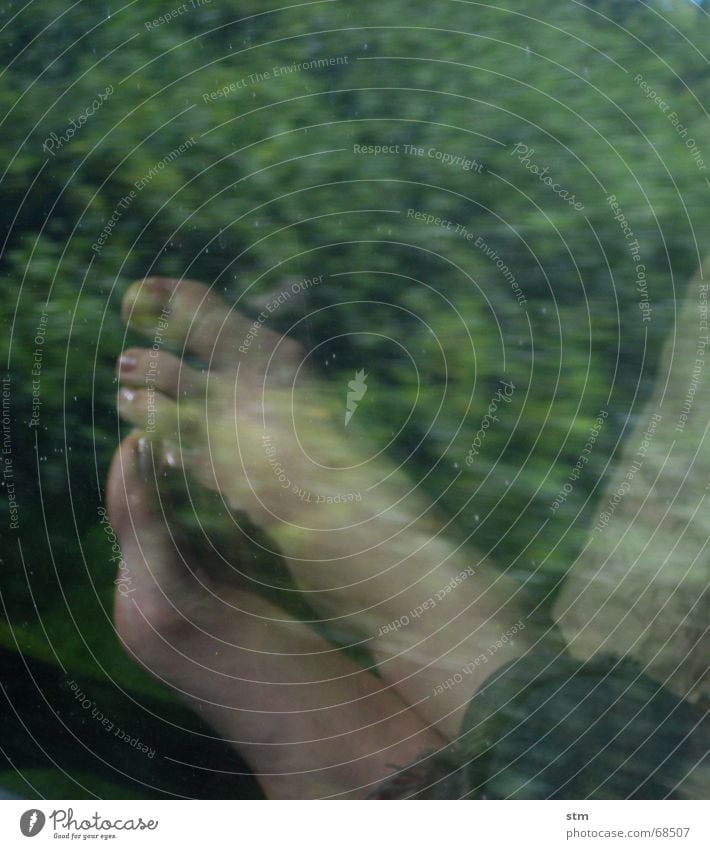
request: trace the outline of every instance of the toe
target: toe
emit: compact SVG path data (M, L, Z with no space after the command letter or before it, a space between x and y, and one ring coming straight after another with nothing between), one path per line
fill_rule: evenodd
M127 644L140 635L141 623L149 623L152 629L163 630L180 626L181 617L170 600L185 593L190 572L164 518L156 483L155 460L150 443L137 432L125 439L114 456L108 479L106 496L109 519L120 543L121 557L116 581L115 616L119 633Z
M203 375L198 371L185 364L183 360L165 351L141 348L129 348L119 358L117 370L119 379L124 386L139 387L150 387L172 398L198 395L204 388L205 381Z
M121 418L139 428L143 429L149 434L158 434L162 437L176 439L178 435L178 407L177 403L151 387L143 388L135 388L121 385L118 394L117 408Z
M255 321L236 311L205 286L190 280L165 278L147 278L135 282L125 294L122 309L123 319L132 328L153 339L153 346L166 344L181 351L186 350L210 364L214 363L217 367L234 366L241 361L249 372L262 371L267 364L281 372L287 366L300 362L300 349L294 341L268 328L262 320Z
M145 388L132 387L123 385L118 391L117 408L120 416L125 421L144 431L147 437L153 441L161 440L173 447L180 446L183 451L197 450L203 434L200 421L200 406L198 402L174 400L149 386Z
M231 310L223 300L201 284L186 279L156 278L148 278L134 282L125 295L123 305L123 318L130 327L146 335L155 337L155 344L167 343L181 350L185 349L208 362L236 361L241 337L245 335L250 323L246 318Z

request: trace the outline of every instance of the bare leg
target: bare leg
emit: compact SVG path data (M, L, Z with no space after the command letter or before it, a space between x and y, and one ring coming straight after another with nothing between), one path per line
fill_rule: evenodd
M710 652L707 629L710 540L710 381L707 273L692 280L680 304L676 330L664 348L654 394L632 424L621 459L600 502L600 511L586 547L571 569L553 611L574 656L586 659L598 652L628 654L639 661L647 672L679 695L697 701L709 697L707 662Z

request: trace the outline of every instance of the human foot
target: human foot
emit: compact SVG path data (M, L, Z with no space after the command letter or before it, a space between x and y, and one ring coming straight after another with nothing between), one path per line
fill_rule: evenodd
M453 739L470 696L494 669L521 654L540 637L527 622L517 586L503 577L474 552L458 547L446 533L446 524L435 512L431 503L384 454L384 446L372 445L362 433L344 429L340 391L317 377L298 343L240 315L201 285L190 281L153 278L133 284L124 301L124 320L154 341L151 348L127 350L119 370L121 415L159 440L168 462L182 466L223 497L230 514L226 520L240 526L243 514L266 532L285 559L296 583L323 617L338 630L356 635L374 655L381 675L431 723ZM185 364L187 354L199 358L208 368L200 371ZM462 686L441 688L451 678ZM163 350L168 344L179 356Z
M197 558L184 548L155 483L165 473L147 441L135 434L127 438L116 453L108 480L107 497L110 519L120 539L124 564L114 607L117 632L130 654L154 675L174 689L228 741L232 743L252 767L269 798L363 797L393 772L392 764L406 765L426 750L437 750L444 744L392 691L309 629L255 594L236 587L226 565L202 552Z

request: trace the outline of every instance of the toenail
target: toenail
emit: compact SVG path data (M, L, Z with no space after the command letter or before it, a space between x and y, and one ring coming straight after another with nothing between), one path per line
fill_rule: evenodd
M161 311L166 314L169 314L171 310L171 300L175 292L175 287L172 280L165 278L148 278L143 281L142 291L143 293L141 297L156 311Z
M145 285L155 292L168 297L172 296L175 288L174 281L168 278L160 277L155 278L147 278L143 281Z
M160 313L168 314L170 310L169 303L172 291L167 281L160 281L148 280L146 281L137 281L129 291L129 296L125 306L125 318L133 325L143 329L152 329Z
M173 448L166 448L163 454L163 461L165 465L169 468L175 469L180 468L180 463L178 457L177 451Z
M140 437L137 442L136 450L138 459L138 466L141 473L146 477L150 469L149 442L145 437Z
M167 300L166 294L155 287L144 287L139 296L139 308L149 312L156 313L163 309L166 304Z
M136 368L138 361L137 357L132 354L123 353L119 359L119 367L122 372L128 372L133 370Z

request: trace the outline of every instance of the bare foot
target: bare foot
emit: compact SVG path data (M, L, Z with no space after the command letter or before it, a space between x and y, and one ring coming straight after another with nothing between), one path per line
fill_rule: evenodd
M446 522L436 515L431 503L384 454L384 445L372 445L361 432L344 426L342 388L317 377L300 345L233 310L203 286L192 281L152 278L134 283L125 297L123 311L127 324L148 337L149 347L126 350L120 368L120 414L151 434L167 462L186 469L222 497L236 529L243 528L243 515L265 532L285 559L295 582L321 616L337 630L355 635L374 655L382 678L448 739L455 738L469 698L494 669L524 653L541 635L527 620L519 589L471 550L459 547L446 533ZM186 365L186 355L200 359L203 370Z
M196 560L179 544L179 531L170 523L154 482L164 474L148 443L136 433L124 441L115 456L110 473L107 496L110 519L119 536L126 565L115 600L115 621L119 635L130 654L153 674L174 689L243 755L252 767L268 796L275 798L363 797L393 771L392 764L406 765L424 750L442 748L442 738L430 731L393 691L302 624L294 621L257 595L235 588L223 565L203 554Z

